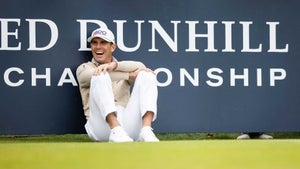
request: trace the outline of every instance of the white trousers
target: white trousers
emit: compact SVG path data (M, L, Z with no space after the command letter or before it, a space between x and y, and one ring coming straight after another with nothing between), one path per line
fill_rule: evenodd
M128 104L124 107L119 105L115 105L113 92L112 87L112 82L108 73L102 73L98 76L93 76L91 80L90 93L90 115L85 127L87 133L90 138L95 141L108 141L111 129L110 128L106 121L106 116L114 111L116 113L118 121L131 138L137 140L141 130L142 124L142 118L147 111L151 111L154 112L154 116L153 121L157 118L157 96L158 96L156 76L149 72L141 71L138 75L135 81Z

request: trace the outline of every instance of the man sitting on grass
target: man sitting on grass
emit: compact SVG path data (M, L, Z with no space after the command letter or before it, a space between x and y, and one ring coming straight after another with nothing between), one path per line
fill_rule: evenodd
M84 110L87 120L85 127L87 133L90 138L95 141L126 142L138 141L151 142L157 142L159 141L153 132L151 126L152 122L157 118L157 100L158 94L156 77L154 73L151 69L145 67L144 63L133 61L117 61L112 54L117 47L113 33L104 24L101 28L94 30L88 40L90 44L93 57L91 61L80 65L77 69L76 73L79 84ZM131 94L129 89L134 85Z

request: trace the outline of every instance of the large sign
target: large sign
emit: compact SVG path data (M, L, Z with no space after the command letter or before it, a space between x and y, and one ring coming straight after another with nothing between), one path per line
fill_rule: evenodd
M183 1L167 0L163 1L117 0L110 2L91 0L82 2L78 0L42 2L35 0L8 0L0 4L0 61L0 89L2 100L0 104L0 134L83 133L85 120L75 72L78 65L91 59L91 52L86 39L95 28L105 24L115 33L118 48L113 55L119 60L136 60L141 61L156 72L159 87L158 110L158 118L153 127L156 132L237 132L250 131L269 132L300 131L300 65L300 36L299 23L294 18L300 15L298 8L300 3L294 0L280 1L238 1L234 0L222 1L212 0L208 1L200 0Z

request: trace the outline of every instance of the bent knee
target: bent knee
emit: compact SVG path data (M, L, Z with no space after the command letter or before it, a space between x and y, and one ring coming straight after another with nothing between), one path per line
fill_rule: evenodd
M91 82L92 81L102 82L111 81L110 77L108 73L100 73L100 75L92 76Z
M153 72L141 71L140 71L138 76L141 76L143 78L155 80L154 79L156 80L156 76Z
M156 75L154 73L145 71L140 71L138 75L138 77L144 81L155 82L156 84Z

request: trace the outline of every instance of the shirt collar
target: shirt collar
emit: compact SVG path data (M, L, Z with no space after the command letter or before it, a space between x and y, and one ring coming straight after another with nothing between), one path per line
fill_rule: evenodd
M97 66L101 65L101 64L97 62L93 57L91 62L95 64ZM113 61L117 61L117 60L113 55L112 60Z

